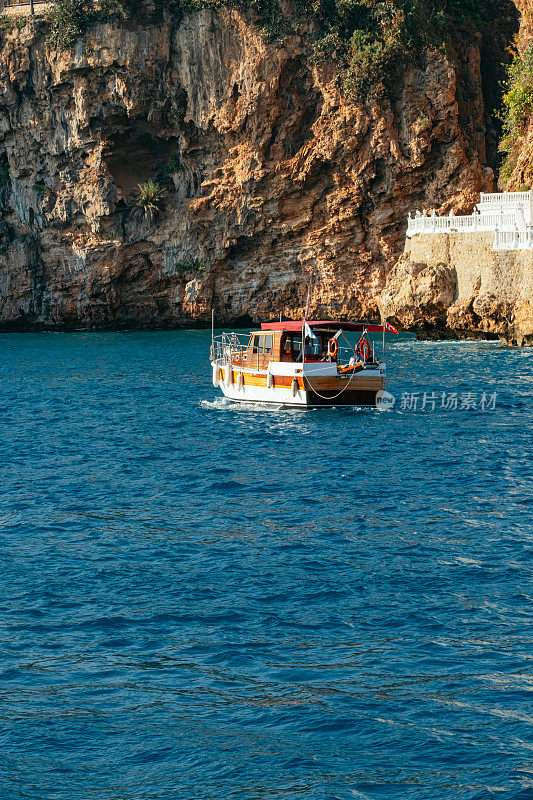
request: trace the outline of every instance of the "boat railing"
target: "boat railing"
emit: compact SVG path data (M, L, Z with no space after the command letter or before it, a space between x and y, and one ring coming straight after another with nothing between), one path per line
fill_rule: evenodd
M233 356L239 354L242 356L248 345L250 337L248 333L239 334L232 332L230 333L223 333L213 337L212 345L211 360L215 360L221 363L229 364Z
M220 365L229 364L235 356L240 357L242 362L248 346L250 335L247 333L239 334L232 332L230 333L223 333L213 337L211 352L211 360L219 363ZM337 360L337 364L348 365L352 359L356 362L360 360L357 354L356 345L352 348L347 346L342 345L338 347ZM375 342L370 341L371 347L371 356L366 363L374 363L377 361L375 349Z

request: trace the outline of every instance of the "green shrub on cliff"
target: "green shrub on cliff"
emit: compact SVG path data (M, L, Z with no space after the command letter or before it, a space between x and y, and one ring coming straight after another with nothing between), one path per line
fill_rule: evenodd
M150 179L144 183L138 185L139 194L136 203L138 207L142 209L147 219L151 222L156 215L162 208L166 194L166 190L158 183Z
M522 54L515 51L513 59L508 68L508 79L505 87L501 117L503 124L503 135L500 145L500 151L506 155L500 173L500 184L505 188L516 166L522 147L524 137L533 112L533 44Z
M533 110L533 43L523 54L515 53L512 61L508 69L508 81L503 98L505 121L508 125L520 125Z
M51 6L50 17L51 25L49 37L52 44L60 51L72 46L95 22L106 22L114 20L122 20L145 17L149 18L150 14L146 12L142 0L51 0ZM151 9L157 8L168 5L161 0L157 1Z
M70 47L76 40L82 36L92 22L94 15L92 0L53 0L50 15L51 25L49 37L53 45L60 50Z
M402 68L429 47L447 51L458 29L474 33L482 26L484 14L490 15L494 0L381 0L299 0L300 8L315 19L318 30L313 46L314 57L317 62L332 59L338 66L339 84L352 96L361 101L383 94L396 79Z
M15 28L21 30L26 27L28 21L27 17L19 16L0 17L0 30L11 30Z

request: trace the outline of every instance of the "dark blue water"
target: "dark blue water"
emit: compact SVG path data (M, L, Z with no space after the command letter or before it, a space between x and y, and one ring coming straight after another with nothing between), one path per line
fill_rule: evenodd
M232 406L219 400L211 384L208 332L8 335L0 336L1 707L0 798L38 800L219 800L238 799L325 800L331 798L525 800L533 797L532 720L533 714L531 408L532 351L507 350L496 343L423 343L401 336L389 347L389 388L398 398L393 410L264 411ZM402 392L436 394L435 410L401 408ZM458 392L458 409L440 409L440 392ZM479 409L482 391L498 393L494 409ZM462 393L477 393L476 408L460 408Z

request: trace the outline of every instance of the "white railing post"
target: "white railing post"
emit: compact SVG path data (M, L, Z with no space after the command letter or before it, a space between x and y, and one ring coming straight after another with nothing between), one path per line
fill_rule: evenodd
M439 216L435 208L418 210L408 213L407 230L409 236L419 233L481 232L480 231L494 232L494 249L533 249L533 189L526 192L500 193L480 193L480 202L474 208L471 215L456 215L453 207L447 215Z

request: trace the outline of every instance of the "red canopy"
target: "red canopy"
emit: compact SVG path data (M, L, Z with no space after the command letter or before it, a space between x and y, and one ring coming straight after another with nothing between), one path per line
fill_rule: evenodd
M337 331L341 329L345 331L360 332L366 330L369 332L382 332L399 333L389 322L384 325L379 325L362 322L345 322L328 320L326 321L306 321L311 329L324 329ZM276 330L302 332L303 321L283 321L277 322L261 323L261 330Z

